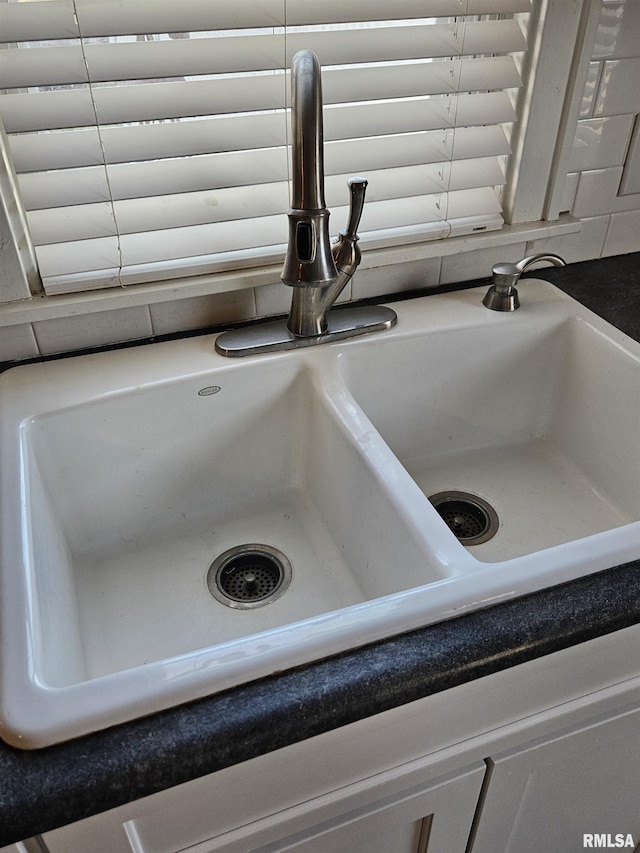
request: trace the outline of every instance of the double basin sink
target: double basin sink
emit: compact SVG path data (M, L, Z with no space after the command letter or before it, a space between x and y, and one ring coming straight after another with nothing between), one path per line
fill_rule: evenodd
M640 346L544 281L521 282L522 309L509 315L486 310L479 288L394 303L399 320L394 329L352 340L290 352L229 360L215 354L212 335L17 367L0 377L1 581L0 614L0 737L20 748L37 748L177 705L260 677L640 557Z

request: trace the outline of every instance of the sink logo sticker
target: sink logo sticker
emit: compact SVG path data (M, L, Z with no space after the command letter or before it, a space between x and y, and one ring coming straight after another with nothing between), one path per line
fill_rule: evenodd
M198 396L208 396L216 394L221 390L221 386L208 386L203 388L198 391Z

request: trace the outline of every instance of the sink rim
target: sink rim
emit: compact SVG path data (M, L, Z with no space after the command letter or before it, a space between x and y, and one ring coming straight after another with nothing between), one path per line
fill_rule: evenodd
M458 542L445 560L459 560L451 575L424 587L413 588L214 647L197 651L65 687L47 687L38 680L20 643L29 629L28 592L20 572L6 570L6 566L22 565L21 548L16 546L15 531L22 531L20 508L11 497L11 486L20 480L19 456L15 451L16 427L58 397L80 403L88 393L104 398L144 384L165 384L187 376L205 379L220 370L251 369L251 365L279 359L302 358L332 381L332 364L347 347L371 345L382 338L372 336L305 351L257 356L231 363L213 352L213 335L136 347L139 359L134 370L131 366L131 350L121 350L13 368L0 377L3 455L1 503L2 507L1 638L12 659L1 661L1 738L22 749L41 747L209 695L292 666L297 666L439 621L623 563L640 556L640 522L499 563L478 563ZM449 326L462 328L483 322L508 322L513 318L485 311L479 304L484 288L473 289L393 303L401 322L382 336L386 340L428 333L429 323L439 323L448 318ZM586 320L615 344L640 359L640 345L546 282L521 281L523 301L533 311L552 313L560 306ZM96 359L110 367L98 384L88 368ZM239 659L242 651L254 646L258 637L265 647L259 654ZM154 683L154 695L140 696L140 677ZM33 397L35 386L46 390ZM349 630L356 619L358 631ZM49 381L55 372L55 388Z

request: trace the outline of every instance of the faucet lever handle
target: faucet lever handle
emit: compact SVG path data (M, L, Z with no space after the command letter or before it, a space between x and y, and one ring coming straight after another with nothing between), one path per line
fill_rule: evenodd
M364 177L356 176L348 179L348 185L350 193L350 204L348 224L346 230L340 234L352 240L357 240L357 231L363 211L366 191L369 182Z
M363 209L368 181L362 177L351 177L348 182L350 194L350 205L348 222L346 230L340 231L339 239L333 248L333 254L337 270L350 277L360 263L361 252L357 244L358 238L357 232Z

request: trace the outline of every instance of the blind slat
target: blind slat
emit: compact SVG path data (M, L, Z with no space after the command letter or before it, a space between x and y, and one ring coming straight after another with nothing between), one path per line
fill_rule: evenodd
M282 146L287 142L288 120L286 113L282 112L251 114L188 121L104 127L99 136L95 129L82 129L71 132L57 131L45 134L24 134L13 137L12 150L16 169L20 172L88 166L102 162L115 163L191 156L199 154L239 150L259 144L266 148ZM356 106L340 105L327 107L324 112L325 141L450 128L457 124L463 126L494 124L513 121L516 113L506 92L490 92L447 97L406 99L379 103L363 102Z
M204 3L199 0L180 0L179 4L166 0L120 0L116 11L112 0L66 0L36 0L28 6L17 3L0 6L0 31L5 42L20 42L70 38L81 33L86 38L161 33L170 33L284 26L283 0L245 0L241 3L228 0Z
M245 240L239 239L238 228L227 222L177 229L172 232L174 240L168 245L165 231L123 236L120 241L123 261L119 284L133 284L158 278L168 263L175 276L195 275L208 271L264 262L280 255L284 249L281 239L286 230L286 215L245 220ZM491 191L485 188L457 191L435 197L411 197L406 199L374 202L366 206L360 238L363 248L384 243L391 237L402 240L433 239L449 236L457 226L454 214L459 213L465 229L475 227L487 230L500 227L502 222L497 201ZM90 283L94 286L110 286L118 263L95 270L95 259L105 260L114 259L117 246L112 237L39 247L38 252L45 282L49 292L66 292ZM335 209L332 215L341 221L346 221L347 207Z
M385 30L378 27L358 30L315 31L289 34L287 38L287 60L289 64L296 51L307 48L316 52L322 64L354 63L414 59L420 59L426 56L441 57L497 53L520 52L527 46L521 29L516 20L493 20L463 23L431 24L419 24L391 27Z
M25 206L29 209L79 204L108 200L111 195L115 200L120 199L212 189L276 182L287 179L289 154L286 148L282 147L180 158L172 161L156 160L111 165L106 170L102 165L78 169L65 169L20 175L19 182Z
M287 23L291 26L357 22L364 17L370 21L398 19L425 18L426 14L433 17L452 17L458 15L506 14L531 11L531 0L467 0L461 3L457 0L429 0L428 5L422 0L396 0L392 3L387 0L367 0L365 17L360 5L346 3L342 0L322 0L321 4L313 0L287 0Z
M286 113L276 114L241 115L236 117L175 123L113 127L103 128L99 136L96 129L83 129L70 133L26 134L13 137L12 148L15 166L19 172L89 166L104 162L111 163L189 156L211 152L220 152L253 147L256 143L266 147L276 147L287 143Z
M114 81L185 77L192 75L265 71L289 67L294 54L301 49L314 50L324 65L421 59L426 56L439 57L516 52L522 51L526 45L522 31L516 20L494 20L454 24L425 24L356 30L318 31L276 34L209 38L170 39L154 41L40 47L34 47L27 51L13 50L3 57L3 88L21 88L49 85L79 84L89 79L94 83Z
M104 202L30 211L28 217L33 239L41 245L70 240L79 240L116 235L116 222L120 235L216 222L248 219L288 212L289 187L286 181L272 184L121 200L112 204ZM364 173L370 182L368 203L419 194L428 195L487 186L496 186L504 183L504 175L494 157L470 161L401 167ZM348 174L329 176L326 182L326 202L333 207L344 203Z
M285 22L283 0L219 0L204 3L200 0L181 0L177 4L171 0L120 0L118 14L114 15L113 0L76 0L79 25L85 37L135 34L172 33L274 27L283 27Z
M108 167L97 166L73 170L58 170L20 175L19 181L24 203L28 210L97 202L149 196L277 182L287 180L289 154L285 147L181 158L171 161L144 161L137 163L115 164ZM463 160L510 154L510 146L501 125L478 128L460 128L454 131L382 136L366 140L346 140L326 144L325 152L325 173L330 175L442 162L453 158Z
M33 237L41 244L57 243L65 239L80 240L116 234L113 210L118 223L118 231L121 235L156 230L225 221L236 221L287 212L289 205L289 190L286 182L204 192L177 194L116 201L112 207L110 203L87 204L69 207L31 211L28 215Z
M27 6L17 3L0 6L0 28L5 42L22 42L49 39L63 39L76 36L80 30L85 38L105 36L207 31L268 27L281 27L285 25L282 0L232 2L219 0L214 3L203 3L199 0L183 0L178 4L170 0L121 0L116 14L111 0L76 0L79 29L74 16L74 3L69 0L36 0ZM430 0L426 11L424 0L368 0L364 13L361 4L346 3L341 0L287 0L287 26L296 26L401 19L424 18L425 13L435 18L462 15L506 14L531 11L530 0L470 0L461 6L458 0Z
M0 107L7 132L14 133L61 128L82 127L93 123L96 114L103 125L220 114L284 107L289 87L281 75L253 75L247 78L199 79L164 82L156 84L136 84L74 89L0 95ZM487 90L519 87L521 81L512 56L467 58L459 60L397 64L381 63L376 66L326 69L323 73L323 95L325 104L444 94L451 92L455 82L459 91Z
M29 3L0 3L0 34L2 42L11 43L34 41L45 39L66 39L79 37L79 32L75 16L73 0L37 0Z
M5 50L0 52L0 73L1 87L4 89L86 83L88 79L82 46L78 42L63 47L31 48L27 50Z

